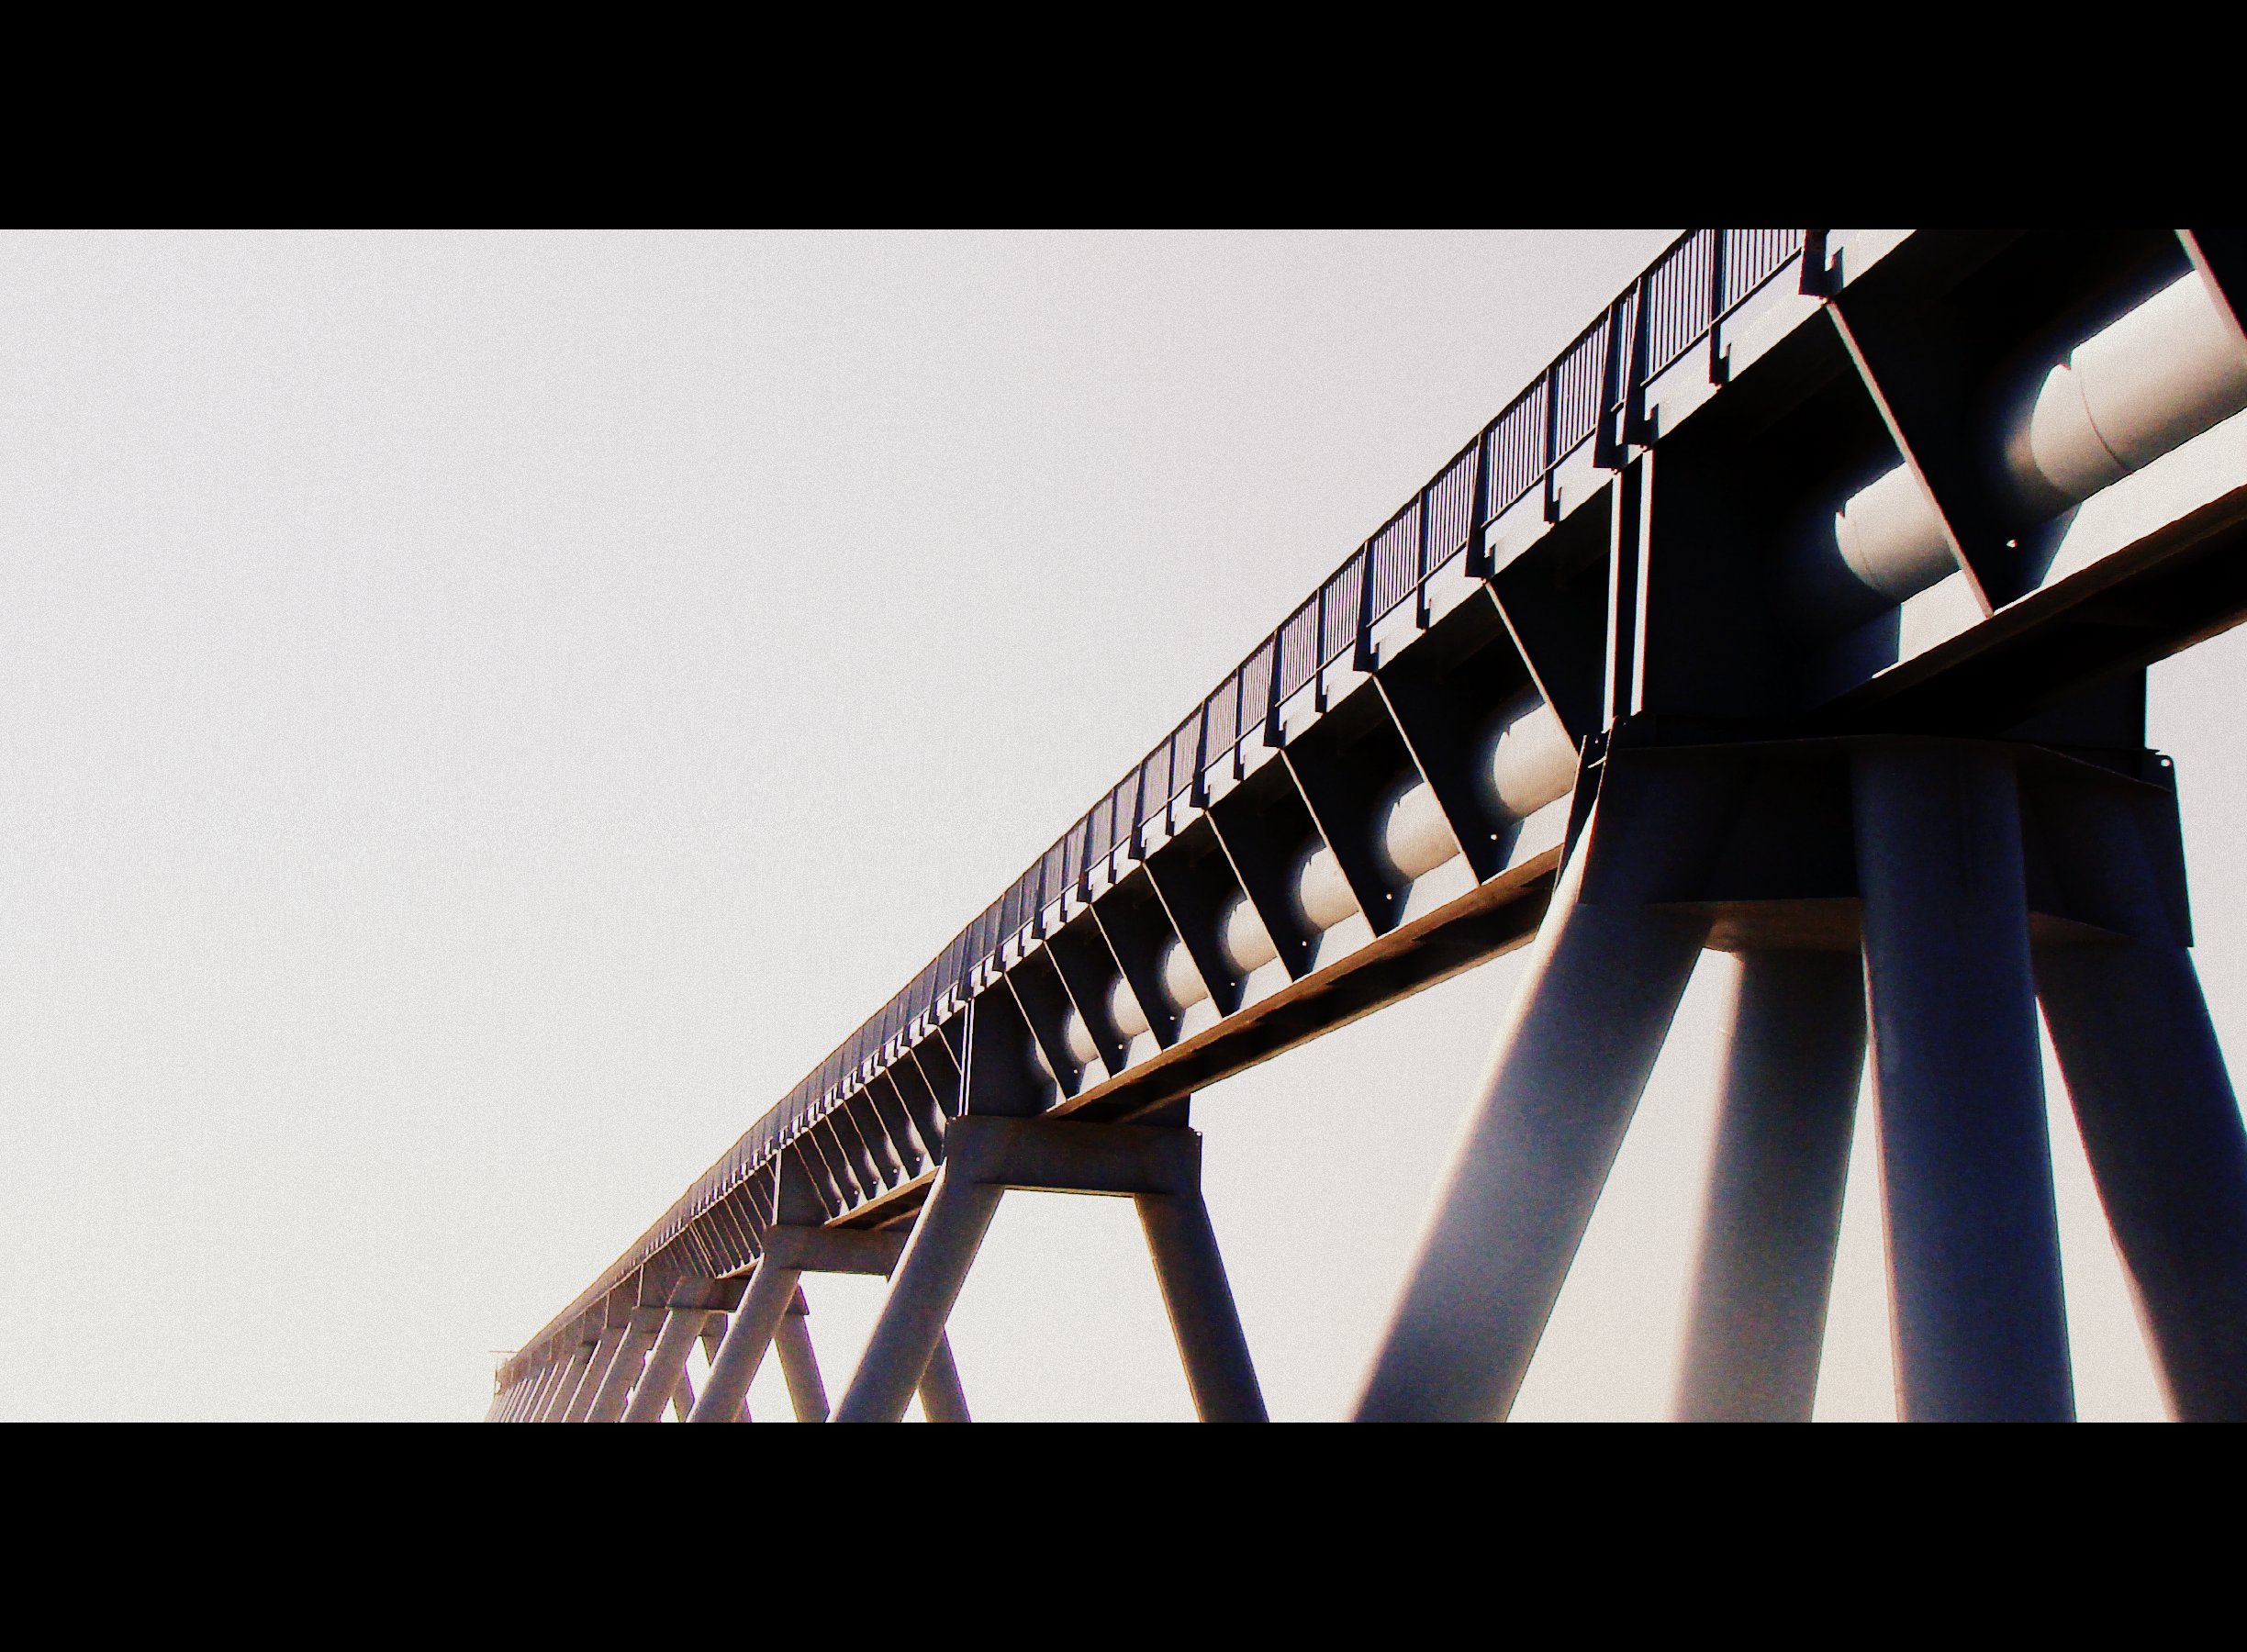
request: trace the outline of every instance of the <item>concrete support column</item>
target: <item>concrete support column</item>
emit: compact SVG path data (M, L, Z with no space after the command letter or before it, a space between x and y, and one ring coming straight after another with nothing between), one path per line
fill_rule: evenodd
M523 1420L534 1423L548 1421L557 1394L566 1376L571 1361L570 1356L557 1349L548 1363L540 1389Z
M694 1423L735 1422L744 1417L746 1395L759 1366L798 1290L799 1269L777 1265L770 1251L758 1264L718 1352L701 1394L688 1420Z
M567 1359L557 1353L540 1371L534 1390L518 1420L528 1423L537 1423L544 1420L569 1363Z
M830 1404L808 1330L808 1306L799 1288L774 1334L777 1349L795 1416L799 1423L822 1423L828 1420Z
M554 1414L557 1421L567 1423L583 1422L592 1404L600 1381L604 1378L625 1333L625 1323L620 1322L606 1327L598 1340L587 1350L585 1361L567 1398Z
M898 1421L919 1386L1004 1190L958 1175L949 1160L942 1170L898 1266L893 1285L863 1356L847 1386L834 1417L841 1422ZM954 1136L967 1122L964 1118L953 1126Z
M594 1343L585 1343L569 1354L557 1356L554 1367L554 1379L542 1401L533 1420L542 1423L558 1422L572 1392L594 1350Z
M2069 1420L2074 1414L2028 931L2018 781L2009 757L1982 743L1897 742L1863 748L1852 759L1856 844L1873 1066L1878 1098L1900 1412L1908 1420Z
M1809 1421L1815 1398L1866 1036L1862 961L1857 953L1760 951L1745 954L1732 1014L1715 1155L1687 1324L1677 1414L1685 1421Z
M1087 1123L976 1114L956 1120L946 1133L945 1165L897 1265L892 1289L836 1413L838 1421L897 1421L917 1390L930 1420L967 1420L967 1406L945 1334L945 1323L1004 1191L1009 1188L1133 1197L1137 1203L1198 1406L1205 1418L1262 1418L1261 1398L1200 1191L1202 1137L1180 1125Z
M1582 899L1586 865L1605 804L1596 805L1556 888L1512 1014L1498 1038L1467 1126L1356 1413L1363 1421L1502 1419L1511 1407L1700 953L1706 921L1628 902L1603 906Z
M668 1311L643 1372L622 1417L628 1423L658 1423L676 1387L684 1379L688 1360L709 1311L699 1306L673 1306Z
M964 1390L946 1334L940 1334L918 1388L925 1418L931 1423L963 1423L971 1421Z
M1246 1337L1229 1286L1205 1201L1198 1189L1183 1194L1140 1194L1134 1199L1199 1416L1202 1422L1263 1422L1268 1415Z
M604 1423L617 1422L622 1417L634 1385L640 1377L649 1352L667 1314L663 1308L634 1309L586 1417L587 1422Z
M2034 954L2038 988L2092 1170L2173 1414L2181 1420L2247 1421L2247 1132L2191 957L2168 917L2146 849L2130 818L2109 798L2092 797L2068 824L2084 835L2108 878L2106 905L2134 934L2102 944L2039 946Z
M699 1335L705 1354L706 1371L714 1367L730 1323L730 1315L723 1311L714 1311L707 1315ZM672 1398L672 1404L676 1418L682 1422L690 1420L698 1401L696 1390L690 1380L683 1374ZM745 1405L735 1421L750 1421Z

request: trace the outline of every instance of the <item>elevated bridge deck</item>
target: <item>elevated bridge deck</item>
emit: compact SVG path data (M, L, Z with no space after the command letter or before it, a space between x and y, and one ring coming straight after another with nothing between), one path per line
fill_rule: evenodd
M1693 947L1843 953L1867 944L1863 774L1899 741L1930 738L2016 753L2029 858L2024 919L2041 947L2135 933L2094 876L2054 873L2089 796L2141 818L2177 935L2189 939L2165 765L2143 748L2143 667L2247 614L2247 357L2232 241L2218 233L1701 230L1684 234L922 971L815 1068L499 1372L499 1416L601 1412L600 1369L641 1358L665 1312L737 1313L777 1229L912 1233L966 1122L982 1119L1183 1126L1191 1092L1555 928L1585 877L1638 878L1629 899L1692 926ZM1634 798L1676 823L1660 877L1601 870ZM1165 1271L1165 1290L1196 1289L1191 1259Z

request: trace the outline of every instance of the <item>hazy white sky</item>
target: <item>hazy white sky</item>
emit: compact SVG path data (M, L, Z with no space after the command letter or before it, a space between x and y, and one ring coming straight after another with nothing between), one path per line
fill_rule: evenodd
M801 1074L926 960L1566 340L1668 238L1652 231L1603 235L1044 237L14 237L0 241L0 1414L19 1417L463 1417L483 1412L494 1351L528 1337ZM1275 1415L1335 1416L1349 1405L1516 972L1502 960L1199 1098L1213 1215ZM989 1418L1191 1414L1128 1202L1012 1195L953 1323L970 1405ZM1712 956L1695 984L1517 1410L1525 1417L1657 1416L1666 1409L1708 1133L1726 961ZM2225 713L2242 653L2234 637L2156 673L2152 738L2180 759L2204 973L2227 1048L2247 1032L2247 889L2236 876L2247 776ZM2116 1265L2062 1103L2055 1134L2080 1404L2086 1416L2159 1412ZM1892 1414L1875 1181L1862 1152L1852 1174L1820 1414ZM879 1299L878 1282L814 1279L814 1335L838 1390ZM785 1412L769 1368L755 1407Z

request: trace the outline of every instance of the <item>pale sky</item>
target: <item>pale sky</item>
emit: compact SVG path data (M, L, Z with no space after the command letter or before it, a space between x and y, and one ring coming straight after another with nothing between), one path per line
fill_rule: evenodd
M1424 236L14 236L0 240L0 1417L475 1419L488 1403L493 1355L531 1336L754 1120L1005 886L1668 241L1649 232ZM1333 1418L1352 1402L1518 969L1517 954L1198 1097L1213 1218L1274 1415ZM952 1323L969 1404L981 1418L1187 1417L1191 1410L1128 1202L1012 1194ZM1667 1411L1709 1135L1726 960L1698 976L1519 1403L1523 1418L1659 1417ZM2227 1049L2247 1036L2247 765L2227 716L2242 650L2235 633L2154 673L2151 739L2179 760L2202 969ZM2055 1075L2049 1075L2079 1404L2086 1417L2156 1416L2161 1409ZM1854 1157L1819 1414L1893 1415L1875 1169ZM879 1282L813 1278L813 1334L838 1392L879 1302ZM752 1405L786 1414L770 1361Z

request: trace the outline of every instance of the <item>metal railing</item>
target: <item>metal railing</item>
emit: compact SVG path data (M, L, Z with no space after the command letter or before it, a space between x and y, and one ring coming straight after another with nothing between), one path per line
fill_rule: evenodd
M1592 441L1607 462L1644 434L1644 396L1651 383L1705 343L1712 382L1725 378L1718 327L1800 259L1808 292L1824 277L1824 230L1703 229L1682 234L1539 374L1347 559L1186 718L891 999L771 1109L563 1317L598 1299L750 1177L779 1150L855 1094L866 1077L933 1027L1003 966L1006 951L1042 935L1050 915L1070 897L1089 898L1092 875L1117 855L1138 859L1148 827L1170 820L1177 805L1202 806L1211 774L1241 771L1241 753L1252 737L1277 745L1283 707L1345 655L1360 668L1373 664L1373 630L1408 601L1425 625L1427 584L1463 555L1473 572L1483 528L1541 489L1546 520L1559 519L1558 474Z

